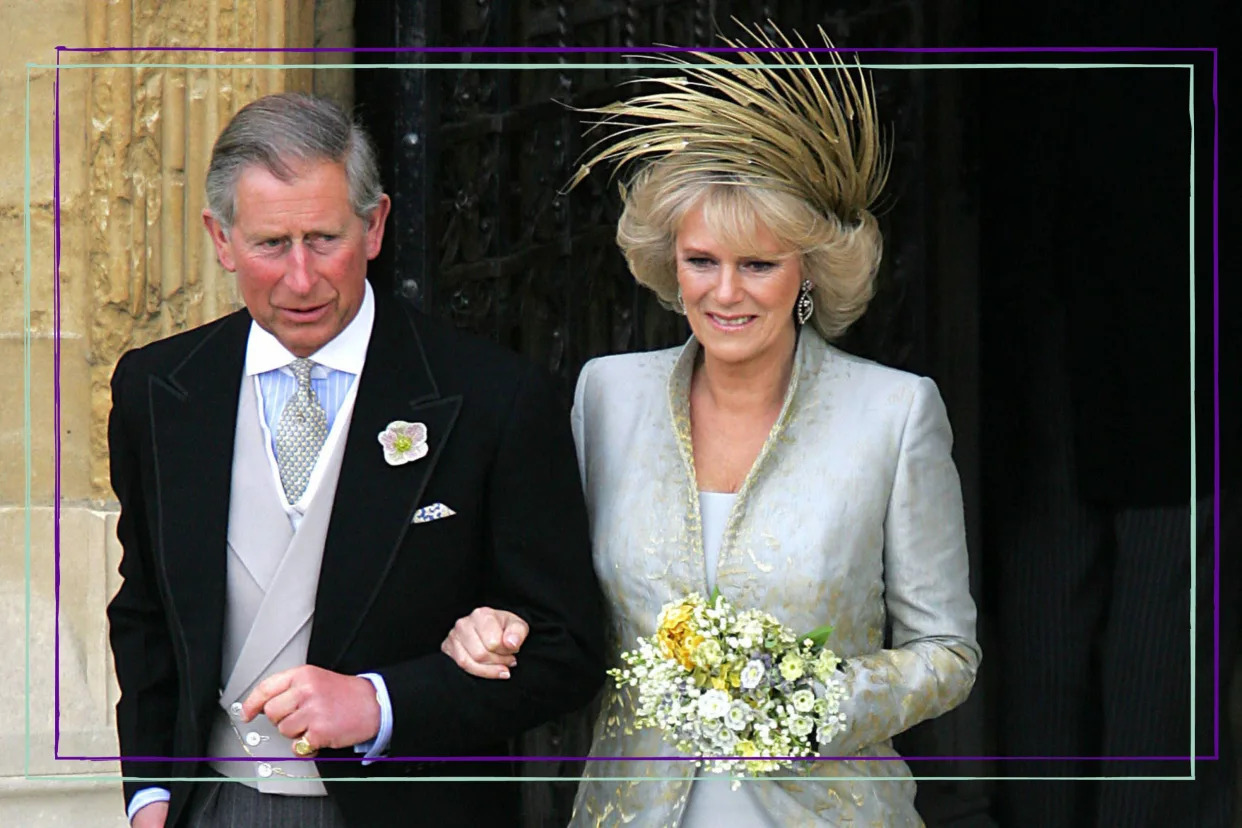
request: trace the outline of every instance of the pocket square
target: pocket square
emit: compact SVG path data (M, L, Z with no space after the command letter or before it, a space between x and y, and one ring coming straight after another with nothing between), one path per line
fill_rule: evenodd
M414 514L411 523L414 524L424 523L452 516L456 514L454 510L442 503L435 503L419 508Z

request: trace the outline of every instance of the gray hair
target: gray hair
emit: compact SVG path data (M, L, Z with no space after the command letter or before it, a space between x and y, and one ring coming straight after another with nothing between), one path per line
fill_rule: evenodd
M335 103L327 99L299 93L281 93L258 98L238 111L215 142L206 179L206 195L209 209L226 231L231 227L235 216L236 185L240 176L247 167L259 166L285 183L297 178L291 162L327 161L344 164L352 209L357 216L365 218L377 207L383 194L374 148L368 135Z

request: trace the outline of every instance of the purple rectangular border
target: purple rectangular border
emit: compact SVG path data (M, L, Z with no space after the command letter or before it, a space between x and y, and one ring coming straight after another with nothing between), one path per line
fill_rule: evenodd
M1214 526L1213 601L1213 754L1209 756L1086 756L1064 757L1017 756L931 756L869 757L868 761L1123 761L1215 761L1220 759L1220 394L1219 363L1219 54L1218 47L1018 47L828 48L824 47L758 48L712 47L345 47L322 48L162 47L56 47L55 79L53 85L53 205L54 227L53 313L54 467L54 576L55 605L54 656L54 760L109 761L113 760L194 762L207 761L214 757L155 757L80 756L60 755L60 592L61 580L60 525L61 486L60 371L61 317L60 306L61 216L60 190L60 66L62 53L145 52L286 53L379 53L626 54L657 54L691 52L727 53L842 53L969 54L1058 53L1211 52L1212 60L1213 144L1212 196L1213 456L1213 522ZM583 761L592 757L570 756L510 757L441 756L437 757L382 757L376 762L418 761L461 762L518 761ZM645 757L593 757L613 761L695 761L693 757L649 756ZM783 757L798 761L859 757ZM352 758L301 761L360 761Z

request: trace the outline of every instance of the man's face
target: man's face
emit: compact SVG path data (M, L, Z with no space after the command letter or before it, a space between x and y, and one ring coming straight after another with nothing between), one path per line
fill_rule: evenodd
M297 357L310 356L341 332L355 316L364 297L367 262L378 255L390 202L386 195L367 219L356 216L351 208L344 164L322 161L294 166L295 179L285 183L260 166L246 167L237 180L233 227L226 231L208 210L202 214L222 267L236 274L242 298L254 320Z

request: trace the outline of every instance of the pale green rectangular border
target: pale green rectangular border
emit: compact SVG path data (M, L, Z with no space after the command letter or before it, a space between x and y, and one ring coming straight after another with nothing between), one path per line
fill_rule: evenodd
M31 124L30 113L32 68L28 64L26 78L24 146L24 271L23 298L24 302L23 365L24 404L23 408L24 496L25 630L25 731L24 772L29 775L31 759L31 697L30 686L31 676L30 651L32 562L31 555L32 508L32 453L31 362L32 356L31 303L32 243L31 220Z
M31 775L30 646L31 574L31 327L31 201L30 92L32 69L270 69L274 70L387 69L552 70L556 71L590 69L615 70L650 69L679 72L682 67L667 62L585 63L532 63L266 64L95 63L47 64L28 62L25 107L25 199L24 362L25 533L26 597L25 778L32 780L122 781L146 779L113 775ZM1189 776L1033 776L935 776L885 777L865 781L1045 781L1192 781L1196 779L1195 728L1196 667L1195 622L1197 599L1196 557L1197 553L1196 422L1196 393L1194 208L1195 180L1194 65L1166 63L973 63L895 64L860 63L847 65L865 69L908 70L1005 69L1069 69L1138 68L1189 69L1189 113L1191 130L1189 230L1190 236L1190 443L1191 447L1190 560L1191 609L1190 618L1191 745L1188 758L1192 768ZM458 782L540 781L573 782L575 777L369 777L365 779L326 777L330 781L371 782L399 781ZM677 781L683 777L598 777L592 781ZM763 776L768 781L811 781L810 776ZM788 64L752 64L742 68L791 69ZM859 781L855 777L813 777L817 781ZM805 64L811 68L837 68L830 64ZM178 777L166 781L193 781L197 778ZM722 774L719 778L735 778Z

